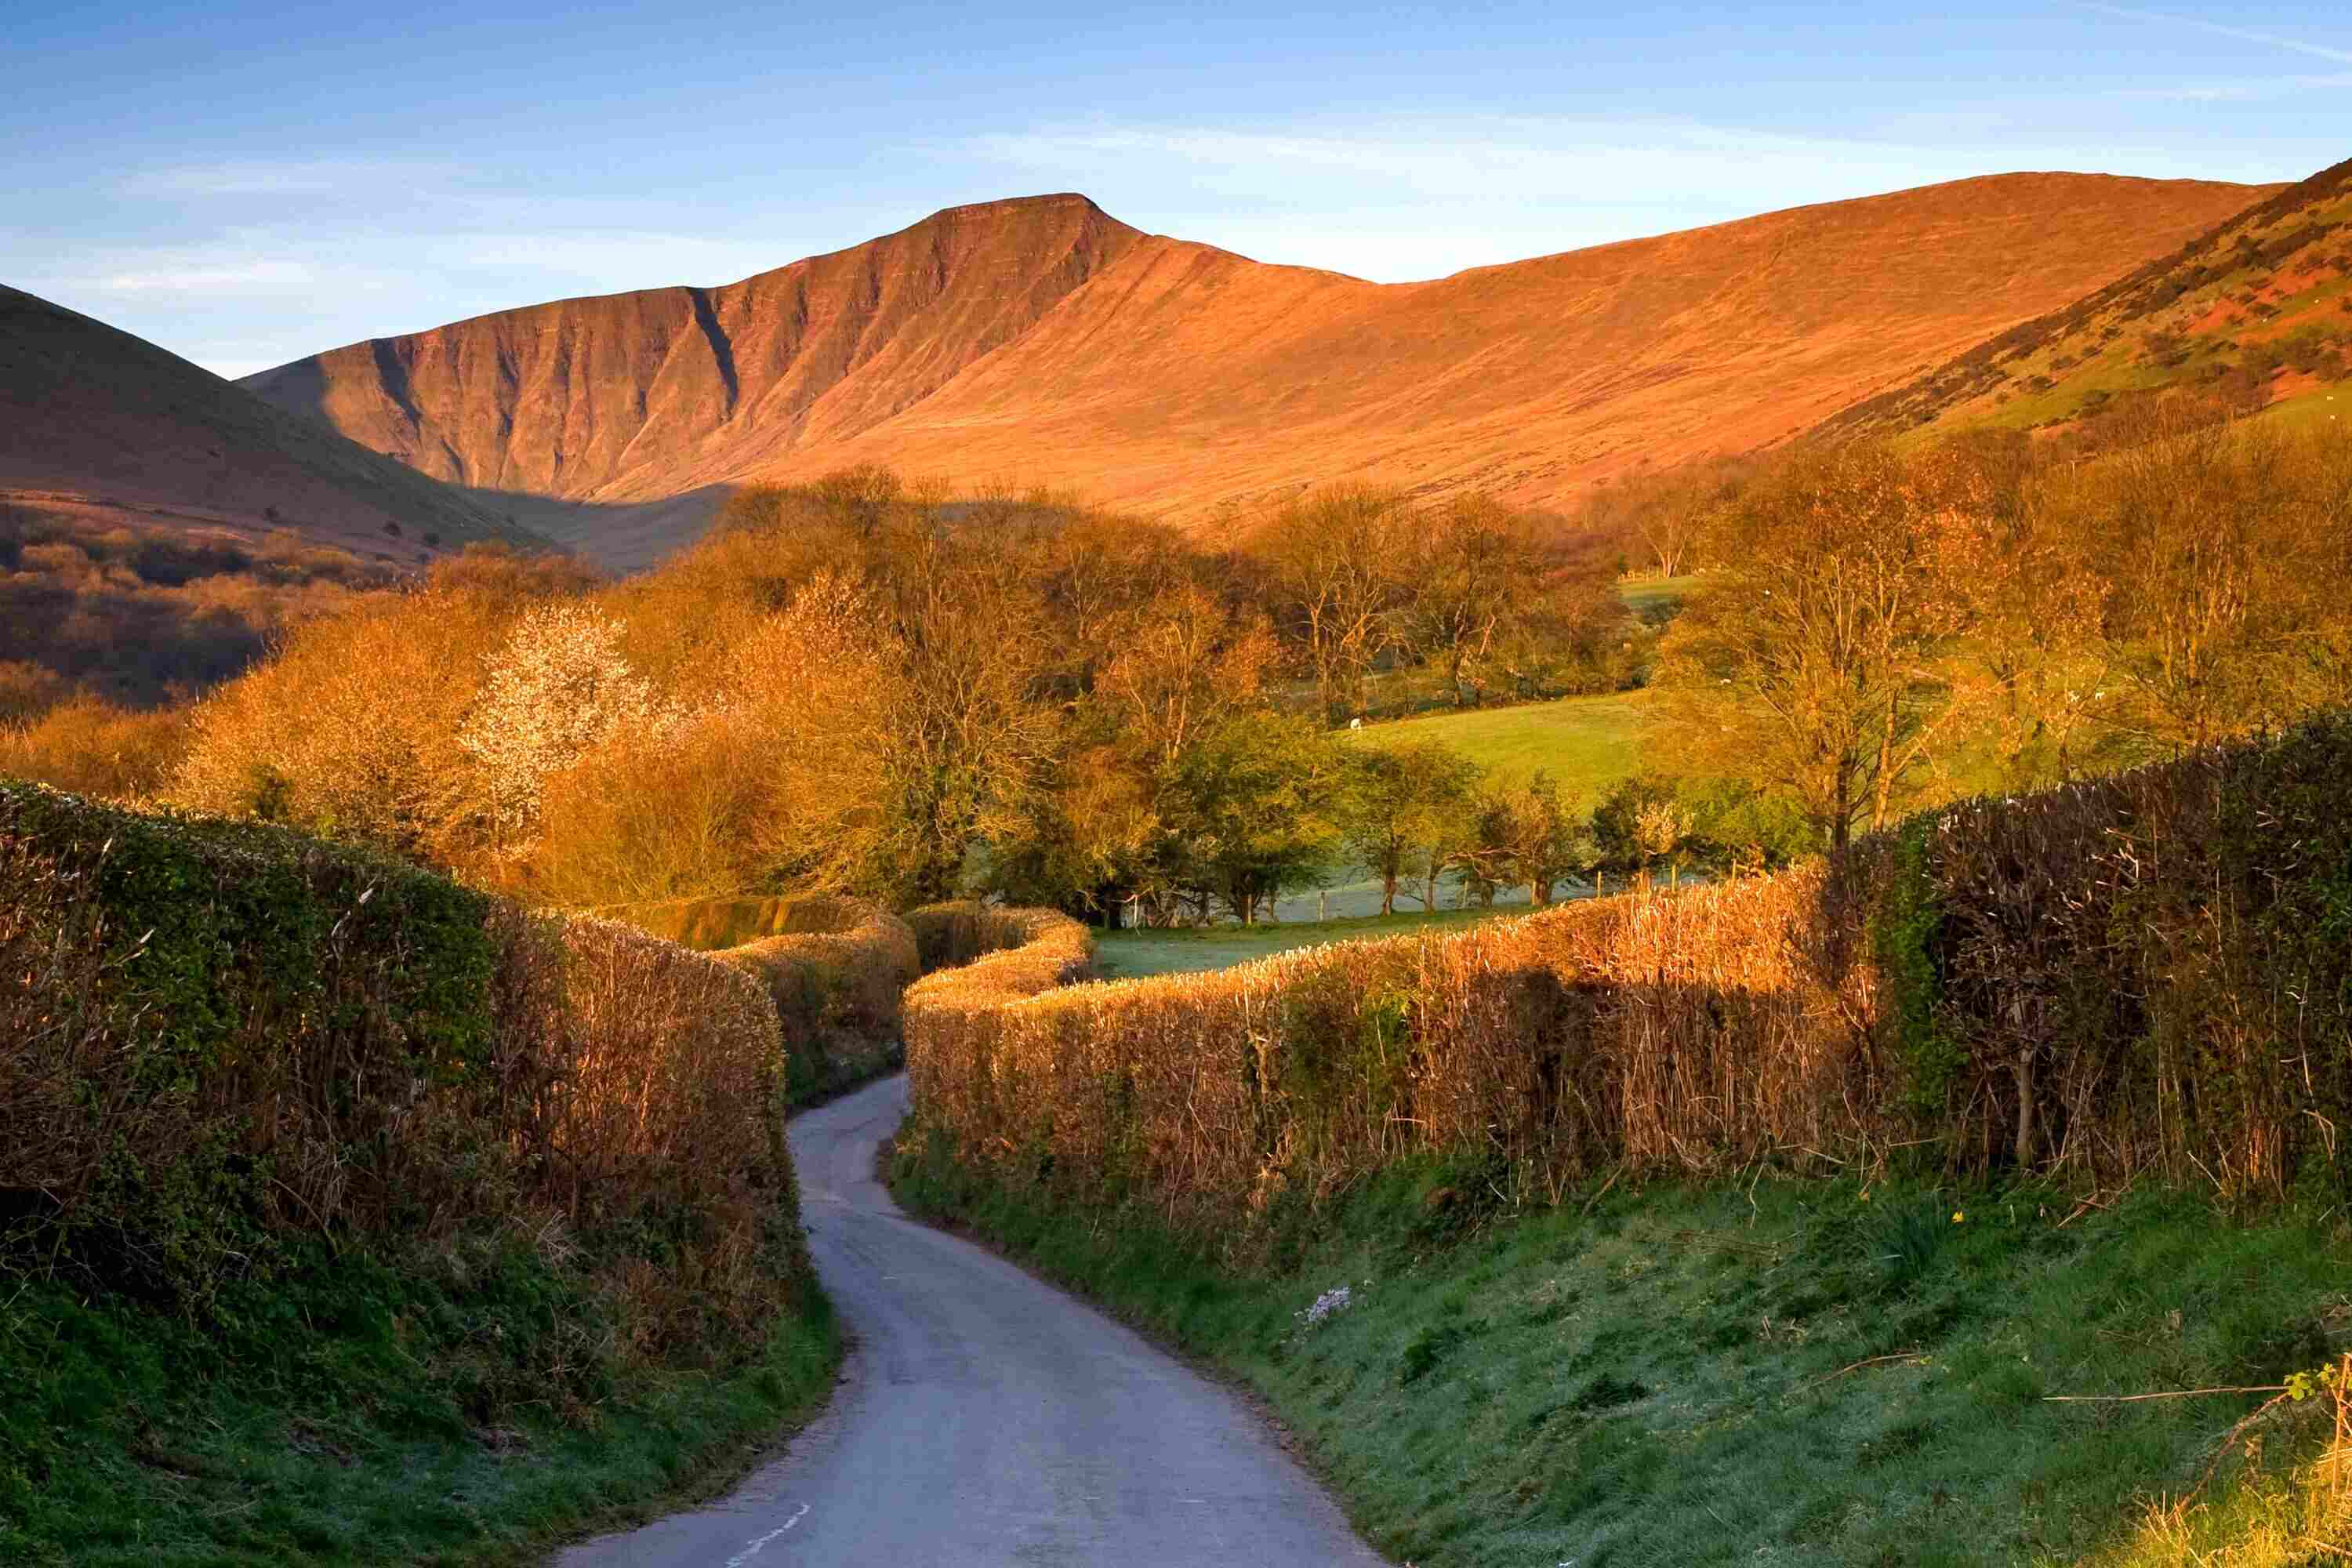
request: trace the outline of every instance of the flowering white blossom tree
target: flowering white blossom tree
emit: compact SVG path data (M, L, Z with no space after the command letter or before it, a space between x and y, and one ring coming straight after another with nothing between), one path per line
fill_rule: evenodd
M509 849L527 840L535 829L545 781L625 726L654 723L657 717L654 688L632 669L620 647L621 626L592 606L564 602L532 609L516 625L488 674L481 699L457 736L460 747L480 767L488 788L498 841Z

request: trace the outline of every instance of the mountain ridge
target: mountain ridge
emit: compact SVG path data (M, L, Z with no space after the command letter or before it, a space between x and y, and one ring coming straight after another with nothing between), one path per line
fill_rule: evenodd
M247 388L278 406L310 415L441 479L472 487L588 500L609 492L641 500L690 487L647 486L640 476L650 452L690 457L731 426L757 423L736 463L754 466L803 430L856 429L898 411L908 393L919 399L975 355L1023 328L1077 274L1144 237L1076 193L948 208L892 234L717 286L677 286L545 302L344 347L243 378ZM446 416L505 387L512 396L492 426ZM884 387L859 385L855 374L880 363L901 373ZM866 328L898 313L879 342ZM950 285L978 283L964 296Z
M2063 174L1987 175L1391 284L1265 262L1127 226L1076 192L949 207L893 234L700 292L682 288L551 302L334 350L247 379L256 392L441 478L513 497L534 523L623 565L684 540L733 485L803 479L861 460L959 479L1045 482L1181 522L1198 522L1328 479L1361 479L1433 493L1481 485L1521 504L1559 506L1609 475L1784 440L1995 332L2067 303L2279 188ZM631 509L664 509L659 525L632 526Z

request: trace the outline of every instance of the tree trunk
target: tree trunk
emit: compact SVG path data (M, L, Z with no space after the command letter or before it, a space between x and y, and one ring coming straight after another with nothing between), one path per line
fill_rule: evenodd
M1398 870L1392 866L1384 870L1383 884L1383 900L1381 912L1383 916L1393 915L1399 879Z
M1897 696L1890 692L1886 720L1879 741L1876 773L1874 786L1874 831L1883 829L1885 825L1891 785L1891 759L1892 739L1898 714Z

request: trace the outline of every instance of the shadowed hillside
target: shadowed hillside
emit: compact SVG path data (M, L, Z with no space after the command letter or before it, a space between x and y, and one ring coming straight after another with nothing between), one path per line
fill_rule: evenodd
M2210 388L2241 407L2260 407L2343 381L2352 333L2352 160L2328 168L2209 229L2174 252L2065 307L1995 336L1915 380L1842 413L1823 426L1823 435L1888 434L1927 426L2046 427L2093 416L2130 395L2172 386Z
M494 538L539 546L546 542L467 497L377 453L258 400L241 388L136 337L15 289L0 287L0 501L68 519L84 527L135 521L251 541L278 529L408 564L423 554Z
M1562 503L1593 477L1779 440L1993 331L2062 304L2269 193L2262 187L2017 174L1848 201L1396 286L1280 266L1128 228L1079 195L1046 196L950 209L891 237L715 289L677 289L550 304L345 348L247 378L258 393L438 476L485 489L605 504L671 503L659 526L627 528L632 557L687 536L709 510L673 498L753 478L802 478L866 459L968 480L1013 474L1184 521L1327 479L1359 477L1433 491L1480 485L1524 504ZM620 514L531 517L592 553Z

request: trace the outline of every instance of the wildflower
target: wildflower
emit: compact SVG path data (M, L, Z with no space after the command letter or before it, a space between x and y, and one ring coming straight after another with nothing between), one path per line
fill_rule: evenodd
M1307 1327L1318 1326L1333 1315L1349 1308L1353 1301L1350 1288L1344 1284L1321 1294L1312 1305L1294 1315Z
M1956 1225L1965 1224L1966 1219L1965 1212L1957 1210L1952 1214L1952 1223Z

